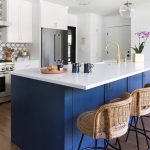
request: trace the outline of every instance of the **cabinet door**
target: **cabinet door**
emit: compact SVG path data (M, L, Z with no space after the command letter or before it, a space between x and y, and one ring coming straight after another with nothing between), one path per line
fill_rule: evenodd
M105 87L105 103L107 103L111 100L116 99L114 98L119 98L123 93L127 92L127 78L124 79L123 79L110 83L106 84Z
M19 1L21 0L8 0L7 4L8 2L7 8L8 8L7 12L7 16L9 23L10 21L10 25L11 26L7 27L7 42L18 42L19 40L19 14L18 16L19 12Z
M150 83L150 71L147 71L143 73L143 88L145 84Z
M59 9L59 11L55 9L56 12L54 13L57 14L57 29L67 30L68 26L68 7L64 7L60 6L56 9L60 8Z
M32 41L32 2L25 0L8 0L8 13L7 18L8 16L8 21L10 22L10 26L7 29L7 42L22 43L31 43Z
M26 0L22 0L20 7L20 16L21 14L20 21L20 41L23 42L28 43L32 43L32 2Z
M131 92L139 88L142 88L143 84L143 80L142 77L143 79L142 73L129 77L128 78L128 91Z
M40 0L42 1L40 2L41 8L41 27L46 28L58 29L67 30L68 16L68 7L63 6L49 2Z
M56 19L55 8L55 4L49 3L51 2L41 1L40 6L41 4L41 27L46 28L54 28L54 30L57 26L56 20L58 19Z

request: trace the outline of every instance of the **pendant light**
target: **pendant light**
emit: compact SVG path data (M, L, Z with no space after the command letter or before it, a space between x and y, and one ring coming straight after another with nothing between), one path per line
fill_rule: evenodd
M128 2L124 3L124 5L120 7L120 8L119 12L122 17L127 18L131 18L132 13L135 11L133 4L133 3L126 1Z
M92 4L90 3L94 0L74 0L80 5L87 5Z

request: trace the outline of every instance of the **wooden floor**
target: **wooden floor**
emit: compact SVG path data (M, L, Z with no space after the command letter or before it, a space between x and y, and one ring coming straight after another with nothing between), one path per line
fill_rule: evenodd
M3 103L5 104L0 104L0 150L21 150L18 148L13 144L11 144L10 139L10 112L11 106L10 108L10 103ZM131 133L131 137L130 135L128 142L124 142L125 136L120 139L121 141L122 149L125 150L137 150L136 148L135 133ZM147 150L146 142L144 137L143 136L139 136L140 146L140 150ZM146 127L150 129L150 118L146 119L145 118ZM140 127L140 124L139 125Z
M2 103L4 104L0 104L0 150L21 150L18 148L13 144L11 144L10 139L11 132L10 125L10 112L11 106L10 108L10 103Z

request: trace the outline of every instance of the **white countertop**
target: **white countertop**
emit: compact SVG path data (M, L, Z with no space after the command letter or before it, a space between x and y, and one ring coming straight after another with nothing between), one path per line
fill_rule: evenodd
M94 64L94 69L93 67L92 73L87 74L83 73L83 69L81 66L80 73L72 73L71 70L71 66L67 66L68 70L68 71L62 74L41 74L40 69L29 69L17 71L12 72L13 75L21 76L24 77L37 80L43 81L60 85L62 85L75 88L87 90L98 86L102 85L121 79L137 74L143 72L150 70L150 62L138 63L128 62L126 63L122 62L119 64L118 64L115 62L107 62L103 63L98 63Z

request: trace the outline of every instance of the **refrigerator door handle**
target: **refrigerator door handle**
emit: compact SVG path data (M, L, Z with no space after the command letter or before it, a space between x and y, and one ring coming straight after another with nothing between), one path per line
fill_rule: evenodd
M56 48L57 50L57 44L56 46L57 42L56 44L57 39L57 35L55 33L54 35L54 61L58 60L57 59L57 54L56 50L57 52Z
M62 55L61 51L62 49L62 39L61 34L58 35L59 39L59 49L58 53L59 51L58 56L59 60L63 59L62 58L61 54Z
M59 60L61 60L61 46L62 48L61 44L62 44L61 38L61 34L54 34L54 60L55 62Z

